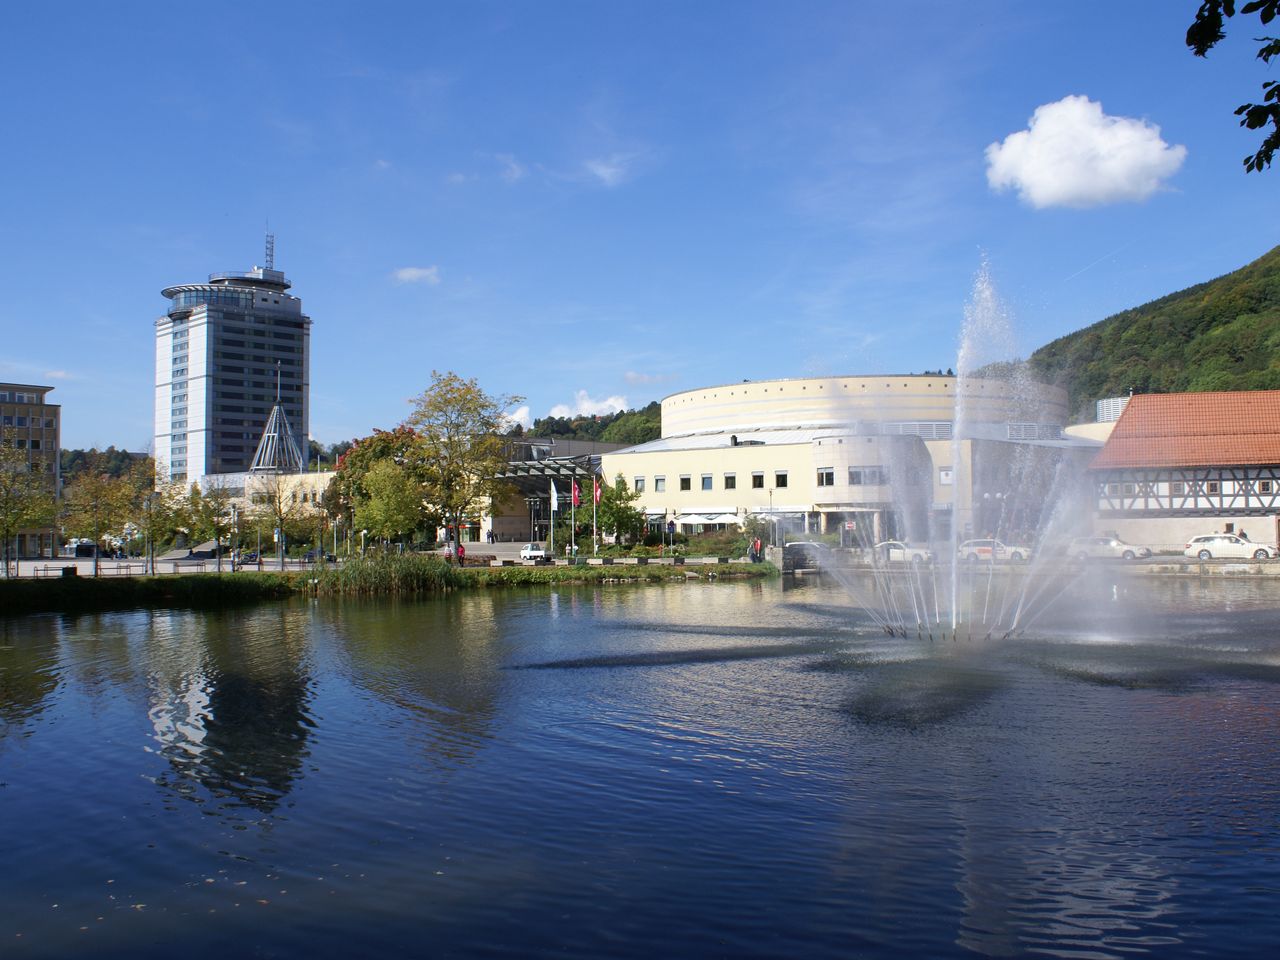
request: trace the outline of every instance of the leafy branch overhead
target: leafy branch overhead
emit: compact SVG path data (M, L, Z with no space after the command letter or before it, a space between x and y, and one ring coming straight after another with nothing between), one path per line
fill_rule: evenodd
M1257 152L1245 158L1244 165L1247 172L1260 171L1271 164L1275 151L1280 148L1280 80L1262 83L1263 96L1261 102L1241 104L1235 111L1241 126L1254 130L1273 127ZM1204 0L1197 11L1195 20L1186 33L1186 44L1196 56L1206 57L1209 50L1225 38L1225 20L1236 15L1236 0ZM1249 0L1240 7L1241 15L1258 14L1263 25L1269 25L1280 13L1280 0ZM1280 56L1280 38L1266 36L1255 39L1262 44L1256 57L1269 65L1273 57Z

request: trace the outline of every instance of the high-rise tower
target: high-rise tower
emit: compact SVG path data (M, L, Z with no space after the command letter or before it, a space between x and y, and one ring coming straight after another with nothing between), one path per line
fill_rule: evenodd
M206 284L185 284L165 288L161 294L171 301L166 315L156 321L155 457L160 478L183 482L208 474L248 472L264 428L277 401L277 370L279 374L278 396L299 448L305 450L309 427L309 344L311 319L302 313L301 300L285 292L292 286L272 264L245 272L212 274Z

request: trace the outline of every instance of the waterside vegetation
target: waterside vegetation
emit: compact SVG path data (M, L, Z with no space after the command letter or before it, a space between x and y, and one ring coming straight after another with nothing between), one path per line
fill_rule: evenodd
M776 576L776 568L766 563L753 564L596 566L584 564L553 566L458 567L437 556L389 554L346 561L294 572L201 573L142 577L19 579L0 582L0 616L44 612L72 612L153 606L204 608L247 604L296 596L429 598L460 589L619 582L652 582Z

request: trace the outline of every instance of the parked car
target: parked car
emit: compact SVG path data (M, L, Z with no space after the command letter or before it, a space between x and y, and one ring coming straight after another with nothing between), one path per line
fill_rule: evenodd
M1152 554L1151 550L1144 546L1131 545L1115 537L1078 537L1071 540L1065 550L1067 556L1082 560L1097 558L1110 558L1128 560L1149 558Z
M521 547L519 554L521 560L546 559L546 553L543 547L537 543L530 542Z
M792 569L819 568L830 564L834 554L828 545L820 542L798 541L784 544L784 563L789 563Z
M917 546L911 546L901 541L892 540L879 543L874 546L874 557L877 562L894 563L910 563L915 564L928 563L932 561L932 554L928 548Z
M249 552L243 553L237 558L237 562L243 564L257 563L259 560L259 556L257 552L251 551Z
M305 554L304 558L305 562L314 563L322 559L327 563L333 563L336 559L333 554L323 552L317 549L312 549Z
M989 561L1009 561L1018 562L1030 559L1032 551L1024 546L1008 545L996 539L976 539L966 541L960 544L957 551L959 558L970 562Z
M1278 552L1271 547L1244 539L1234 534L1216 533L1192 538L1185 546L1184 553L1185 557L1203 560L1223 558L1245 559L1250 558L1261 560L1275 558Z

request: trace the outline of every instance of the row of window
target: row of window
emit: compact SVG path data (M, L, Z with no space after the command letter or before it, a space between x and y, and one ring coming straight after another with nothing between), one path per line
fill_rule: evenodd
M43 396L38 393L31 393L19 391L0 391L0 402L5 402L39 404L43 403Z
M43 424L43 429L55 429L55 418L30 417L19 415L11 415L5 414L0 420L4 427L29 427L33 429L40 429Z
M38 450L42 449L42 441L38 439L15 438L5 437L3 440L3 445L9 447L14 447L18 449L25 449Z
M786 488L788 484L788 471L776 471L774 477L774 488ZM736 473L723 474L722 489L729 490L736 490ZM713 474L701 474L700 479L700 490L709 491L714 489ZM761 471L752 473L751 486L755 489L764 489L765 474ZM653 479L653 492L660 493L666 491L666 476L656 475ZM679 480L679 490L684 491L692 491L692 475L680 475ZM647 477L636 475L633 479L635 492L645 492Z
M849 467L847 471L847 484L851 486L882 486L890 483L890 472L888 467L880 465ZM836 473L833 467L817 468L816 481L818 487L831 487L836 485ZM951 467L941 467L939 471L938 481L940 485L949 486L953 481L953 471ZM754 471L751 475L751 489L765 489L765 471ZM788 470L774 471L774 488L788 488ZM700 474L700 490L709 491L714 490L714 474ZM736 473L724 473L721 488L727 490L736 490ZM653 493L666 492L666 476L653 476ZM680 475L679 480L679 491L692 491L693 475ZM633 480L635 492L646 492L647 477L635 476Z
M1245 495L1249 494L1270 495L1275 492L1273 480L1263 480L1219 481L1215 480L1195 481L1171 481L1167 484L1169 495L1176 497L1206 495ZM1110 496L1159 496L1156 488L1164 485L1147 482L1137 483L1131 482L1107 482L1106 493Z

